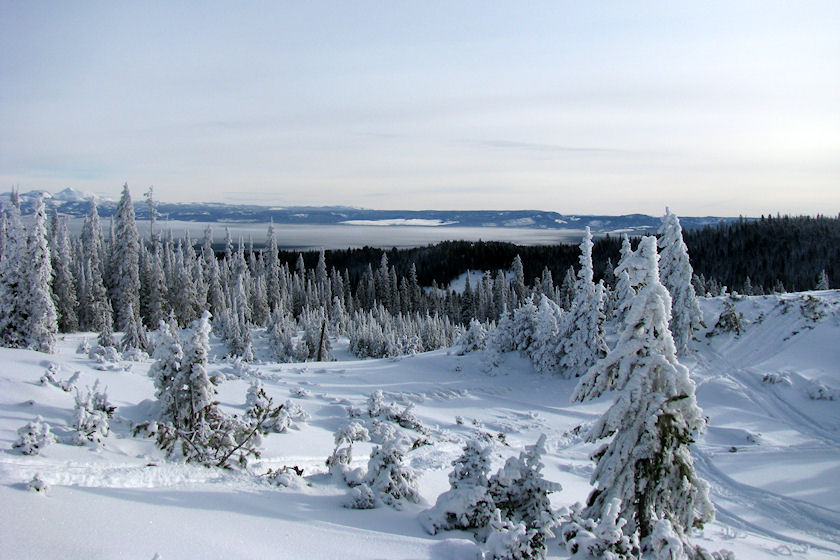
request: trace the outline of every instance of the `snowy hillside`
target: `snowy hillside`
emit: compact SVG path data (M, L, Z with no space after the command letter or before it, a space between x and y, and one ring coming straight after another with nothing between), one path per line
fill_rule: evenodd
M258 379L275 402L298 404L309 416L295 418L284 433L273 433L264 438L262 458L251 463L248 471L228 471L167 461L152 439L132 435L133 425L150 419L156 407L153 382L147 375L151 362L99 362L76 352L85 335L65 335L53 356L25 350L0 349L0 503L4 504L0 533L3 558L178 558L475 558L479 550L469 533L455 531L429 536L417 519L449 486L447 476L467 439L480 435L493 444L494 468L546 434L545 477L564 486L551 497L556 509L584 500L588 493L593 445L582 442L581 431L608 407L610 396L584 404L569 404L575 381L535 373L529 361L509 352L498 367L486 373L480 352L437 351L399 359L357 361L346 352L347 339L333 343L339 362L274 364L261 334L255 335L255 354L267 361L247 364L217 359L227 351L214 338L209 375L217 377L220 402L229 413L243 414L249 384ZM709 482L718 517L693 539L710 550L731 549L738 558L837 558L840 550L840 291L826 291L777 296L701 299L709 337L701 335L696 354L685 361L697 385L697 399L709 421L707 432L692 450L699 473ZM415 443L404 459L416 472L423 503L369 510L345 509L347 485L330 476L324 461L334 450L333 433L352 419L366 425L375 441L377 430L401 432ZM116 410L101 444L72 445L75 395L68 382L77 371L76 389L99 384ZM12 449L20 429L40 415L58 441L29 456ZM376 389L401 412L407 405L419 423L374 421L366 403ZM366 467L372 442L355 443L351 467ZM549 542L548 557L567 557L555 538ZM289 471L275 477L264 476L285 466L302 468L302 478ZM48 486L44 493L28 488L36 475ZM729 319L730 330L718 328L720 314ZM38 382L51 369L53 380Z

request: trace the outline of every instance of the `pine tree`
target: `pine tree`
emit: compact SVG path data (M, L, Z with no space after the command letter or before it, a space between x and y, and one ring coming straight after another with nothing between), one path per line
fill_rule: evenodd
M661 250L660 261L660 275L662 283L669 291L672 301L670 329L674 338L678 353L682 354L688 351L694 332L702 327L702 313L692 284L693 270L689 261L688 250L683 240L681 227L677 216L667 209L659 233L658 245Z
M546 296L540 298L540 305L537 312L536 325L533 337L531 355L535 370L540 373L557 373L560 366L560 356L557 351L557 340L562 328L565 314L559 306Z
M514 523L522 523L527 531L530 548L540 557L544 555L547 538L553 536L552 529L556 520L547 494L563 489L559 484L545 480L542 475L543 464L541 460L545 450L546 435L542 434L534 445L528 446L518 457L511 457L499 471L488 480L488 492L492 498L495 507L499 509L503 518Z
M183 358L183 350L176 332L172 331L166 322L159 321L158 340L153 356L155 360L149 371L149 375L153 378L156 391L156 396L160 404L159 420L164 423L173 424L177 421L181 392L175 381L178 376Z
M140 310L139 294L140 290L139 271L139 235L136 227L134 210L127 183L123 187L122 196L115 210L114 219L114 230L112 241L111 269L112 273L109 284L112 288L113 307L115 311L115 323L120 331L126 329L128 318L124 314L129 308Z
M432 535L442 530L485 530L493 517L495 506L488 492L488 474L490 466L490 447L477 440L470 440L464 448L461 456L452 462L454 469L449 475L450 489L439 496L434 507L420 513L419 519L425 530Z
M102 329L104 317L111 314L111 309L103 279L103 258L104 252L102 234L98 213L95 201L92 199L90 203L90 210L84 221L81 234L82 258L85 281L85 290L80 292L80 309L79 318L81 328L96 331Z
M26 272L30 268L26 265L27 253L27 245L26 234L21 220L19 198L16 190L12 190L10 204L6 209L7 221L2 258L0 262L0 342L4 346L14 348L25 348L28 343L27 329L29 318L28 299L27 295L28 289Z
M826 273L825 269L821 270L815 290L826 290L830 289L828 277Z
M687 369L677 361L675 346L668 327L671 303L667 289L660 283L655 238L646 237L641 240L635 259L638 271L645 273L635 275L637 293L627 314L626 325L615 349L591 368L578 384L572 399L580 401L596 397L610 389L620 391L615 402L590 430L586 440L593 442L612 437L593 454L596 467L592 477L594 488L589 497L584 516L591 519L607 519L612 500L619 500L622 519L627 520L625 534L637 534L643 543L652 534L657 520L668 519L685 543L691 527L699 527L713 518L714 510L708 496L708 484L698 477L694 469L689 447L706 423L694 396L694 386Z
M401 510L403 505L403 499L417 504L421 500L417 485L416 474L411 467L404 464L404 452L397 441L389 441L380 446L374 447L369 458L367 473L363 482L373 491L375 496L386 504Z
M53 271L52 286L55 302L58 321L58 331L65 333L77 332L79 326L78 317L76 309L78 305L75 282L72 273L71 250L66 220L59 218L54 214L56 225L53 237L54 241L52 255L52 267Z
M526 294L525 276L522 261L519 255L517 254L513 261L512 266L511 265L513 276L512 287L516 298L515 305L525 300Z
M566 377L576 377L582 375L595 363L606 354L607 348L604 338L604 289L602 281L597 286L593 280L592 251L592 235L588 226L580 246L581 250L580 260L581 266L575 288L575 295L565 323L565 333L560 342L560 367Z
M43 199L39 196L35 210L35 219L29 236L26 262L28 291L24 294L27 318L26 330L27 347L43 352L52 353L55 346L57 330L57 317L51 291L52 270L50 252L47 239L46 217Z

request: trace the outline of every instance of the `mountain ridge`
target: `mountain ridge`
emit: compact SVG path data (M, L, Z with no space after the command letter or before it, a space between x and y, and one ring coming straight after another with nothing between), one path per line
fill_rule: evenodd
M610 215L564 214L552 211L534 210L380 210L343 206L296 206L241 204L210 202L174 203L158 202L157 210L162 219L196 222L273 223L289 225L333 225L434 227L438 228L453 227L512 228L556 230L581 230L588 226L596 233L627 233L633 235L646 233L657 229L661 222L661 217L642 214ZM110 217L113 213L117 202L69 188L53 194L41 189L20 193L21 210L24 215L31 213L38 197L43 196L49 211L76 218L83 218L89 211L91 200L95 200L100 217ZM683 229L694 229L738 219L731 217L705 216L699 217L680 217ZM144 201L134 201L137 219L144 220L149 218L149 207ZM8 204L10 193L0 193L0 204Z

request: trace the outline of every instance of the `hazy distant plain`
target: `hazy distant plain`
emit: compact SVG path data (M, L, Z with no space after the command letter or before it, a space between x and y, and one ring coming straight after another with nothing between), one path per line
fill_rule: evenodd
M503 241L534 246L579 242L583 233L582 229L547 229L492 227L369 226L361 225L295 225L273 224L279 248L291 250L307 250L357 248L365 246L383 248L404 248L422 246L447 240L490 241ZM246 244L251 238L256 246L262 246L267 238L268 223L214 222L158 221L155 225L156 232L171 229L176 238L188 233L194 242L202 240L206 226L212 227L214 245L224 244L225 228L229 228L235 245L241 237ZM149 221L137 220L138 231L145 237L149 236ZM71 219L70 230L77 232L81 229L82 219ZM103 231L108 235L108 219L102 219Z

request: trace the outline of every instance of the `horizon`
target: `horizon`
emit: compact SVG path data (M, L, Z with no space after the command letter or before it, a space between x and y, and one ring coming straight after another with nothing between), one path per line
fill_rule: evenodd
M1 0L0 45L8 55L0 63L5 88L0 88L0 184L55 191L68 187L112 197L126 180L143 192L152 184L161 200L296 206L336 205L374 209L443 210L531 208L582 215L660 214L666 203L683 216L754 216L779 213L836 215L840 207L840 74L828 70L840 63L840 3L826 2L672 5L653 1L602 6L547 1L488 10L480 3L364 4L355 7L332 1L285 5L203 3L199 6L76 5L58 2L30 5Z

